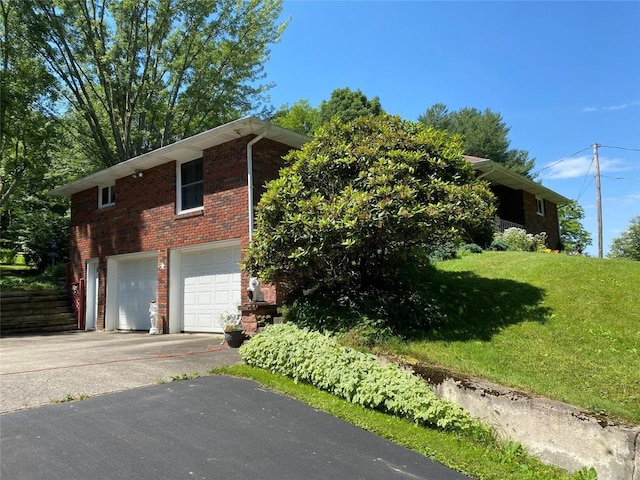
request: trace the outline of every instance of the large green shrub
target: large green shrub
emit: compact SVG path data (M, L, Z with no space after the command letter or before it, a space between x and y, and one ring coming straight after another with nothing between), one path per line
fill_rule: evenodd
M458 406L448 401L438 399L426 383L408 371L393 363L382 366L373 355L340 346L333 337L285 323L269 327L240 348L240 354L247 364L272 371L289 377L298 382L305 382L332 393L354 403L405 418L420 424L450 430L473 433L486 432L468 413Z
M463 240L468 243L473 232L486 232L491 229L494 215L493 197L486 183L476 181L473 169L463 157L460 139L438 130L391 116L362 117L346 124L333 121L318 130L313 140L287 156L279 178L269 183L257 209L257 227L246 257L245 267L248 271L298 294L304 289L320 285L330 289L361 290L371 287L393 290L407 265L426 263L432 246Z

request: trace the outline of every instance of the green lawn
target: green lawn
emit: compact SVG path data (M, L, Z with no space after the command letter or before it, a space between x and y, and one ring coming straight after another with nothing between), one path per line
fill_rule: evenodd
M396 352L432 364L448 368L532 393L566 402L593 412L604 413L636 423L640 422L640 262L598 259L549 254L516 252L487 252L437 264L435 276L430 282L434 294L447 315L445 322L422 338L405 344L395 343Z
M0 264L0 291L23 290L53 290L63 288L64 284L64 265L49 269L45 273L39 274L35 268L25 265L8 265Z

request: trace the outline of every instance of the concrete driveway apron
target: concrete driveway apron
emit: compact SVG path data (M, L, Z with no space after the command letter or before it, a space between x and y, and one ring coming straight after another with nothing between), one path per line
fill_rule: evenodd
M205 374L213 367L240 363L238 351L221 344L223 336L211 334L188 334L154 335L142 333L69 332L64 334L5 337L0 339L0 413L49 404L56 400L71 396L77 397L83 394L91 396L157 384L174 376L194 373Z

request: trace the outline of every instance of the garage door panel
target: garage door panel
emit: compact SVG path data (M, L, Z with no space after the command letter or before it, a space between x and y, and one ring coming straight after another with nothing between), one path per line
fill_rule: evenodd
M150 328L148 308L151 301L156 300L157 292L157 259L154 257L145 259L125 260L118 261L118 276L117 283L118 291L117 295L118 329L129 330L147 330Z
M218 314L223 311L236 310L241 297L240 292L240 246L235 247L213 248L209 250L183 254L181 258L181 273L182 283L184 331L222 332L223 328L218 319Z

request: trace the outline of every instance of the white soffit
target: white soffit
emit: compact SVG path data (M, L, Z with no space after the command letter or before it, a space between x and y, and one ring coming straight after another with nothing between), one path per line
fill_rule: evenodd
M307 136L274 125L254 117L245 117L209 130L120 163L111 167L52 190L50 193L54 195L67 196L98 186L112 185L117 179L134 174L138 170L145 170L171 161L182 162L196 159L201 157L205 149L237 139L247 135L259 135L265 133L265 137L297 149L310 140Z

